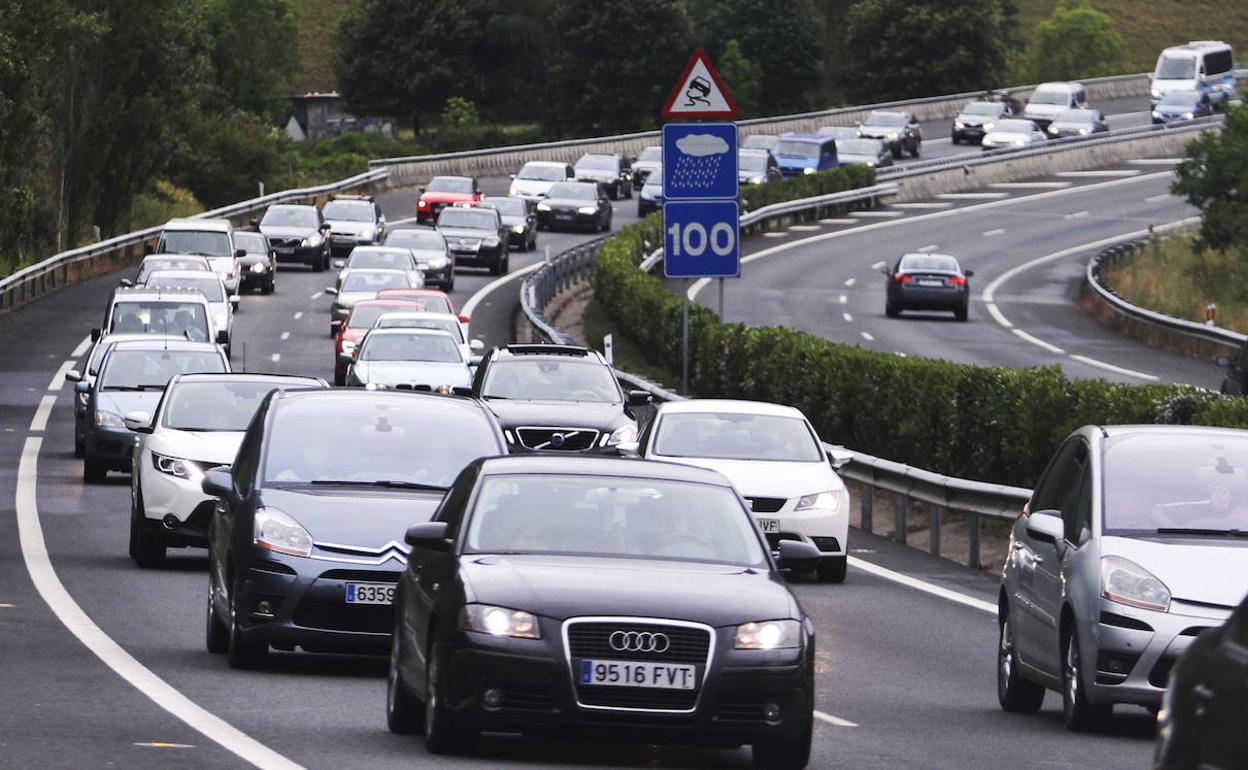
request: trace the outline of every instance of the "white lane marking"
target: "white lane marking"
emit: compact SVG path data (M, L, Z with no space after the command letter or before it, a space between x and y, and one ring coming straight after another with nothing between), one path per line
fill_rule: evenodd
M856 217L883 218L900 217L904 215L904 211L892 210L864 210L852 212L852 215Z
M997 228L992 230L982 232L984 237L992 237L1003 234L1007 231L1003 228Z
M1063 215L1063 218L1069 220L1075 219L1086 218L1090 213L1086 210L1082 210L1080 211L1071 213Z
M858 224L857 220L850 218L827 218L818 220L820 224L828 225L843 224Z
M408 224L417 221L417 217L413 216L389 221L388 224L393 225L404 224Z
M471 318L477 305L486 297L495 290L536 270L547 262L539 261L530 265L495 279L480 289L469 298L460 309L460 314Z
M47 390L52 391L59 391L65 384L65 379L66 375L71 369L75 368L76 363L73 359L63 362L54 375L48 386Z
M1072 178L1124 177L1135 176L1142 172L1138 169L1102 169L1098 170L1070 171L1058 172L1054 176Z
M842 313L844 321L848 323L852 323L853 319L852 315L849 313Z
M290 332L286 331L281 333L279 337L280 341L287 341L290 337Z
M1148 203L1155 203L1159 202L1173 199L1172 195L1168 193L1151 196L1144 200Z
M838 299L839 303L842 304L847 304L848 300L848 299L847 295L841 294Z
M891 207L901 209L940 209L952 207L954 204L949 201L942 201L940 202L906 202L889 204Z
M933 252L938 248L938 244L929 244L918 248L916 251L928 253Z
M1062 348L1058 347L1036 337L1019 328L1012 328L1011 331L1017 336L1029 342L1045 349L1052 353L1060 355L1066 353ZM994 303L993 308L997 307Z
M300 320L304 315L304 311L298 311L293 316L294 320Z
M273 353L271 356L271 361L276 363L281 360L281 353Z
M950 200L992 200L1005 198L1009 197L1009 193L1003 192L967 192L963 193L947 193L939 194L937 197Z
M1063 189L1071 186L1075 183L1066 181L1036 181L1034 182L1013 182L993 183L988 185L990 188L1012 190L1019 189L1023 190L1030 189Z
M1128 161L1129 164L1138 165L1175 165L1186 160L1183 158L1143 158L1139 159L1133 159Z
M866 561L854 556L847 556L849 565L875 576L969 607L989 613L995 616L997 612L997 606L992 603L955 591L920 580Z
M310 301L315 301L322 297L324 293L323 291L318 291L310 296Z
M870 266L872 270L878 271L886 266L886 262L882 261L874 263Z
M43 396L37 409L30 427L30 432L42 432L46 430L52 407L58 397L54 394Z
M901 220L873 223L859 223L854 227L833 232L814 235L764 249L741 258L741 263L746 264L787 250L820 242L897 226L906 226L914 223L963 215L1001 207L1032 203L1074 193L1085 193L1172 176L1170 172L1165 171L1124 179L1117 179L997 200L946 210L914 215ZM696 300L697 295L712 279L704 278L696 281L691 285L687 293L691 300Z
M806 232L817 231L821 229L820 225L791 225L788 230L799 232Z
M76 358L80 357L86 353L91 346L93 342L90 336L88 335L78 344L72 352L71 357Z
M844 286L848 288L854 286L856 282L856 278L849 278L844 280Z
M860 333L863 339L869 342L875 339L869 332L863 331Z
M787 233L782 231L769 231L762 234L763 238L778 238L785 237Z
M43 438L27 437L19 460L16 496L16 514L21 552L26 568L37 591L63 625L107 666L157 705L208 738L257 768L280 770L301 768L297 764L244 733L192 701L139 662L97 626L68 592L54 569L45 541L37 506L38 457Z
M1071 354L1070 359L1098 368L1148 381L1158 381L1159 377L1154 375L1134 370L1121 367L1081 355L1075 355Z
M840 727L857 727L858 724L826 713L816 709L813 713L816 718L824 722Z
M986 307L990 314L998 324L1006 328L1013 328L1013 324L1002 314L994 302L986 302Z

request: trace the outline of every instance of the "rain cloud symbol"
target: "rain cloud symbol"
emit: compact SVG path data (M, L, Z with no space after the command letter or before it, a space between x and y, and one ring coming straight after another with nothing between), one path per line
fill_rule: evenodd
M707 188L714 184L719 166L730 149L727 142L723 138L710 134L690 134L678 139L675 143L681 154L676 164L672 180L674 186L692 189Z

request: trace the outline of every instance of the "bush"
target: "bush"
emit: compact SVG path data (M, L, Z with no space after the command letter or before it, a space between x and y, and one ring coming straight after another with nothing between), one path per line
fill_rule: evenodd
M843 167L831 172L821 172L773 182L763 185L748 185L742 189L742 211L747 212L775 203L830 194L847 190L875 185L875 169L861 164Z

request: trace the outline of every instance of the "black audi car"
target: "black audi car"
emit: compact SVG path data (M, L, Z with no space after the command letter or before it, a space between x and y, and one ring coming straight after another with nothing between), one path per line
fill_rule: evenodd
M541 344L514 344L490 350L478 365L472 387L472 395L482 400L498 418L512 452L537 452L628 454L636 451L638 438L637 423L631 409L651 403L646 391L622 391L610 366L598 352L585 347Z
M509 272L510 235L497 209L481 207L447 206L437 217L436 228L444 237L455 266L463 265L488 267L491 275L501 275Z
M266 236L259 232L235 230L234 234L235 244L246 255L239 258L240 270L240 291L256 288L265 294L271 294L275 289L275 277L277 270L276 254Z
M309 265L313 271L322 272L330 266L330 242L329 237L330 225L324 221L320 210L315 205L293 204L270 205L262 219L252 221L253 226L266 236L278 259L299 262Z
M798 769L808 763L813 721L815 637L813 625L779 573L779 567L803 567L819 558L813 545L783 540L775 562L745 503L722 475L705 469L639 460L531 456L479 459L462 471L432 521L410 527L405 538L412 551L396 591L397 617L388 681L387 724L396 733L423 733L430 753L462 752L481 730L598 737L616 741L733 746L752 745L756 765Z
M498 211L505 227L508 229L512 248L523 251L531 251L536 248L537 230L537 219L527 200L517 196L485 196L478 205L485 208L492 208Z
M552 185L546 198L535 205L539 229L586 229L603 232L609 231L612 223L613 210L604 188L600 184L592 182L565 182Z
M959 322L968 319L970 291L968 279L974 276L974 271L962 269L956 258L946 255L919 252L904 254L894 266L881 268L887 279L885 313L888 318L897 318L904 310L923 310L952 311Z
M491 414L472 400L417 393L336 390L272 393L265 399L249 426L231 469L208 470L202 483L203 491L221 501L208 531L210 584L206 617L206 645L212 653L228 653L231 667L249 668L262 665L270 649L336 652L385 653L392 630L394 589L408 553L402 537L409 525L428 520L457 474L474 459L506 451L502 434Z

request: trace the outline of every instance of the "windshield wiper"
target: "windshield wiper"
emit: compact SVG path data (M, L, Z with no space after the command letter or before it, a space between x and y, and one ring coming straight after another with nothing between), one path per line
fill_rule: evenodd
M1155 533L1163 535L1185 535L1208 536L1217 536L1243 538L1248 538L1248 531L1233 529L1193 528L1158 528Z
M110 391L141 392L147 389L147 386L139 385L103 385L100 390Z
M367 481L353 480L313 479L308 483L316 485L376 486L386 488L394 488L445 492L450 488L445 486L406 481L386 480Z

